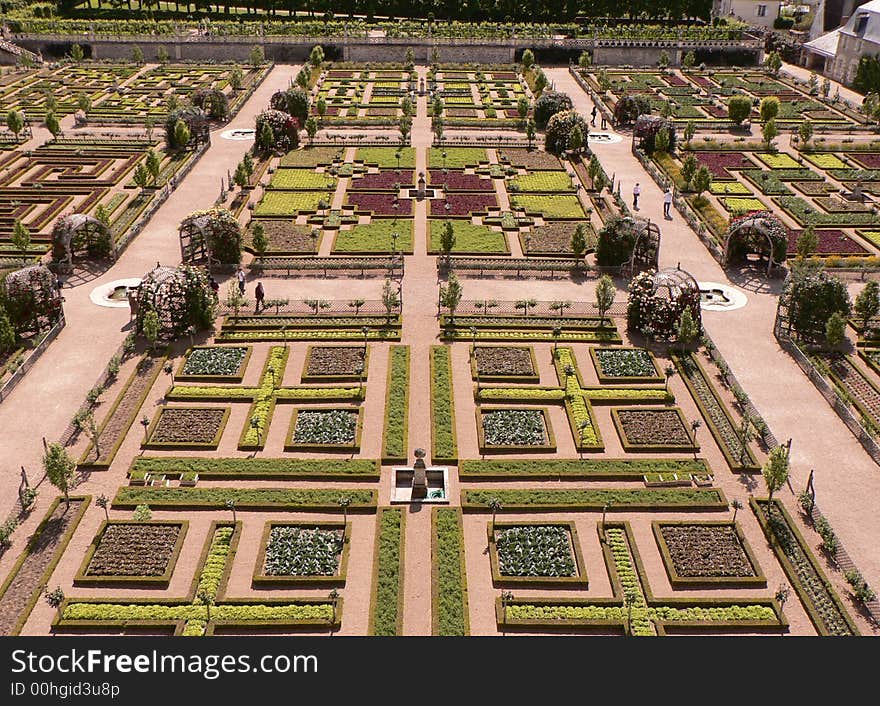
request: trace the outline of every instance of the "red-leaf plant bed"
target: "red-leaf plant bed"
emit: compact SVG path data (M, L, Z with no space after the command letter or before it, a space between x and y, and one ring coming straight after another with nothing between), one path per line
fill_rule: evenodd
M694 155L699 165L704 165L709 169L714 179L735 179L729 170L734 169L738 170L752 168L756 166L740 152L693 152Z
M412 211L412 201L408 199L398 201L395 194L391 192L380 193L368 192L349 192L346 197L349 205L356 206L359 211L371 212L376 215L388 216L401 215L410 215ZM394 208L394 203L398 203L398 209Z
M847 235L842 230L820 230L814 231L819 241L815 252L819 255L870 255L869 251ZM802 231L801 229L794 229L789 231L788 250L788 255L793 255L797 253L796 246L797 240Z
M868 169L876 169L880 170L880 153L848 153L845 154L849 159Z
M473 213L485 212L490 208L497 208L498 204L495 194L449 193L445 201L441 200L434 200L430 202L430 209L431 215L442 216L446 215L453 216L467 216ZM449 204L449 209L445 209L446 204Z
M414 183L413 179L414 175L412 170L402 170L398 172L392 169L366 174L359 178L352 178L348 188L351 190L394 190L396 184L398 189L404 187L413 187Z
M429 173L429 179L432 186L440 186L445 185L448 190L453 191L467 191L494 192L494 185L492 179L484 179L475 174L466 174L462 171L447 170L445 174L442 169L432 169Z

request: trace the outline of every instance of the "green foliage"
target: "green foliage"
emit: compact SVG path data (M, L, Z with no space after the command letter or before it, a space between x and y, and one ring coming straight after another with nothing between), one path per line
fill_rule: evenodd
M152 520L152 513L149 506L145 504L140 504L135 509L132 516L132 520L139 522L146 522Z
M818 237L813 226L806 226L798 236L796 243L796 250L798 258L806 258L812 255L816 250L818 246Z
M311 50L309 58L309 63L312 67L316 68L320 67L324 60L325 56L323 48L319 45L317 45Z
M751 99L743 95L732 95L728 100L728 116L732 121L738 125L748 118L752 109L752 103Z
M59 443L50 443L47 447L42 460L44 470L51 484L64 494L66 500L69 505L69 489L75 473L76 465L64 446Z
M449 349L443 346L434 346L431 350L431 405L432 427L432 459L456 459L458 454L455 427L455 419L454 404L452 392L452 373Z
M391 354L383 438L383 458L405 459L406 455L407 441L406 434L407 430L409 371L409 346L391 346Z
M434 588L437 604L432 606L435 619L435 634L442 636L463 636L468 634L467 597L466 576L463 569L463 556L464 546L461 515L459 509L447 508L435 508L433 516L434 561L436 568L436 583Z
M773 120L779 115L780 107L780 102L778 98L774 96L766 96L761 101L759 111L762 122Z
M160 332L160 323L158 315L154 309L151 309L143 315L142 331L145 337L152 347L154 347Z
M283 458L234 458L158 457L141 456L134 458L131 471L167 475L195 473L204 478L279 478L290 480L318 478L323 479L358 479L362 477L374 477L378 475L378 463L373 460L351 459L324 459L318 460Z
M282 526L274 526L270 531L263 570L266 576L334 576L338 574L341 554L343 549L343 533L341 529L327 529L320 527Z
M31 243L31 237L29 229L26 227L20 219L16 219L14 225L12 237L12 243L17 249L21 251L23 258L26 258L27 251Z
M854 312L861 320L863 329L867 328L868 322L880 313L880 283L874 280L869 280L857 297L853 308Z
M787 448L782 446L777 446L771 451L767 460L762 468L762 474L769 493L769 498L772 502L772 495L781 488L788 479L790 465L789 461Z
M825 336L826 342L830 347L835 348L841 344L845 340L847 320L840 312L834 312L827 321L825 327Z
M497 550L500 573L505 576L526 576L559 577L575 576L577 572L571 549L571 540L568 528L557 525L524 525L497 529L495 541Z
M449 312L450 319L454 319L455 312L461 301L463 292L462 286L457 276L454 272L449 272L446 285L440 287L440 299L441 303Z
M880 92L880 56L866 54L860 57L852 87L864 94Z
M250 50L249 59L250 64L255 68L257 68L265 62L265 55L263 47L255 44Z
M533 459L527 460L461 460L459 468L459 472L463 479L487 479L495 477L510 479L529 478L583 478L625 480L641 480L645 473L654 472L665 474L676 473L683 477L692 474L706 474L709 470L704 460L676 459L664 459L634 460L586 458L582 460Z
M599 317L604 320L606 314L614 302L616 291L613 280L607 275L602 275L597 282L596 289L596 304L599 311Z
M227 500L232 500L239 510L257 507L290 508L336 508L340 497L347 496L352 499L352 506L375 507L375 491L365 490L346 490L279 488L224 488L220 487L172 488L126 487L119 489L113 505L124 507L145 503L154 508L166 508L207 507L224 508Z
M571 98L565 93L554 91L544 91L536 101L534 108L534 119L536 126L540 129L544 129L552 116L560 112L573 110L573 104Z
M182 119L178 119L175 124L173 132L174 144L180 148L184 148L188 145L191 138L191 133L189 128L186 123Z
M613 489L566 490L524 489L509 490L505 489L465 490L465 503L474 506L485 506L489 500L496 497L508 508L516 506L535 507L541 506L554 507L562 506L589 509L601 509L607 505L617 510L633 506L644 507L668 507L706 505L717 506L720 502L719 490L713 489L671 488L655 489L651 488Z
M762 127L762 137L766 148L771 149L773 144L773 140L779 135L779 130L774 119L769 119Z
M586 252L587 248L587 227L583 224L578 224L571 236L570 247L573 255L576 260L580 260Z
M686 307L682 312L675 325L675 335L677 343L683 348L690 346L698 337L700 333L699 325L695 320L689 307Z
M4 307L0 304L0 354L5 354L14 349L17 339L17 335Z
M700 196L711 188L712 180L711 171L704 165L698 168L693 178L693 183L694 191Z
M765 60L765 65L772 74L778 74L782 66L782 59L780 55L777 51L771 51L767 56Z
M402 510L398 508L382 508L378 520L378 542L376 562L376 580L372 619L372 634L378 636L393 636L399 634L399 627L402 619L400 593L402 578L402 563L403 555L401 549L403 539L404 519Z
M6 126L17 138L24 126L24 117L21 111L19 111L12 109L14 110L9 110L6 116Z
M846 287L838 278L829 276L823 272L800 272L796 270L788 292L789 320L794 331L807 338L820 338L824 335L826 323L834 312L840 312L848 317L851 309L849 294Z

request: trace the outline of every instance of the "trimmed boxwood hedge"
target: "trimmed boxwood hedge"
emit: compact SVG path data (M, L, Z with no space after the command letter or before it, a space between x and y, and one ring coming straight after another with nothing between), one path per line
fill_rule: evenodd
M460 479L470 481L511 480L549 480L553 479L626 480L641 481L645 473L709 474L711 470L704 459L659 459L641 460L619 459L586 459L579 460L534 459L530 460L482 460L470 459L461 461L458 470Z
M452 381L452 371L449 348L442 346L431 346L431 403L432 449L431 460L435 463L457 463L458 452L455 423L455 414Z
M402 346L392 346L390 350L388 379L386 391L382 449L382 461L386 463L404 462L407 456L408 434L410 347Z
M520 489L491 488L483 490L462 490L461 505L464 510L485 511L488 503L493 498L499 499L503 505L502 511L558 512L568 510L600 510L607 505L609 511L666 510L679 509L685 511L708 510L722 510L727 508L727 500L720 488L674 488L670 489L638 488L614 488L581 490L577 489L542 489L538 488Z
M401 634L403 621L402 602L404 571L404 553L401 549L405 532L405 516L401 508L383 508L378 512L371 597L371 606L369 634L379 636L393 636Z
M178 509L216 509L225 507L226 500L232 500L239 509L262 510L284 509L291 511L341 511L337 501L344 496L352 499L348 511L369 510L376 507L376 490L346 490L275 488L167 488L121 487L113 501L112 507L119 509L132 509L141 504L146 504L153 508Z
M169 475L189 473L196 473L204 479L246 478L298 480L351 480L377 481L380 476L380 465L377 460L355 459L338 460L334 459L321 460L281 458L209 458L187 457L147 457L135 457L128 474L137 471Z
M432 618L433 634L443 636L463 636L469 634L469 622L467 592L467 579L464 560L464 545L461 510L455 508L432 508Z

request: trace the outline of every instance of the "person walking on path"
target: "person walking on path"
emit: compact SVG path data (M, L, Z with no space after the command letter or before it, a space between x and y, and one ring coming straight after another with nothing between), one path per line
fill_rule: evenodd
M640 184L637 182L633 188L633 206L634 210L638 211L639 209L638 200L639 202L640 188Z
M664 218L671 221L671 216L670 212L673 199L673 195L670 187L667 186L664 193L663 200L663 204Z
M237 271L237 278L240 295L244 296L245 292L246 278L243 270L240 266Z
M605 114L603 113L601 117L601 129L605 130L606 128L607 130L607 119Z
M259 313L264 307L264 302L265 294L262 282L258 282L255 289L255 298L256 304L255 309L255 313Z
M595 127L596 123L596 118L598 111L597 106L594 102L591 114L591 126Z
M209 274L209 283L215 302L219 302L219 284L213 276Z

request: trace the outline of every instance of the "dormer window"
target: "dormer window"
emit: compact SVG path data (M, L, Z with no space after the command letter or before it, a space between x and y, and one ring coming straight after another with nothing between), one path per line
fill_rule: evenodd
M868 14L863 14L856 17L855 31L857 35L863 35L867 27L869 16Z

